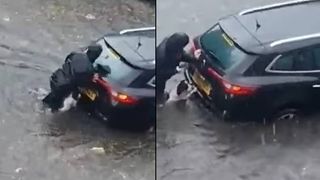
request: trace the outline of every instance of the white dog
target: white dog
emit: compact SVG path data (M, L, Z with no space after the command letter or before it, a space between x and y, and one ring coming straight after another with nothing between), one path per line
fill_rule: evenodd
M188 83L187 82L186 80L182 80L176 87L176 88L171 91L169 97L168 102L173 101L180 101L187 100L195 91L196 93L196 87Z
M59 112L65 112L70 110L71 108L76 107L77 103L77 100L72 97L72 94L71 94L64 100L63 105L59 110Z

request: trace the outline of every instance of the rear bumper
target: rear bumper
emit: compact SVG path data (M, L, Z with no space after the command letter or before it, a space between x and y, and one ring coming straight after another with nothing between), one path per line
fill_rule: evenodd
M127 122L141 124L141 122L145 122L149 124L156 120L155 119L155 106L154 108L144 105L146 104L128 105L118 103L112 104L107 97L103 95L98 97L98 98L93 101L85 95L83 94L85 98L84 101L86 105L87 103L88 109L89 111L93 111L104 118L106 118L105 120L116 122Z
M226 94L222 95L219 96L221 97L215 97L216 99L211 98L213 97L208 97L205 93L200 90L196 83L192 79L188 69L186 69L184 73L185 78L186 80L197 88L197 94L200 99L201 103L214 112L222 119L225 120L258 120L263 118L264 114L262 109L258 109L262 106L257 105L254 98L250 97L251 98L245 97L230 97L232 96Z
M155 121L155 108L147 107L141 105L131 106L123 105L119 104L114 106L108 103L105 103L100 105L100 109L104 108L102 113L111 120L114 121L120 121L127 122L129 121L135 123L133 122L139 123L143 122L152 123Z
M222 118L225 119L227 118L227 114L224 115L223 110L220 109L219 106L217 106L215 102L203 92L199 89L198 85L192 79L188 69L187 68L184 72L185 79L188 80L186 81L196 87L197 91L196 92L198 96L201 100L201 101L205 106L214 111Z

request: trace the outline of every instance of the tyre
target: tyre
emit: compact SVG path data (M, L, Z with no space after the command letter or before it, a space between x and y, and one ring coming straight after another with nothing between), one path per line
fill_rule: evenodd
M301 117L301 113L299 109L295 108L286 108L281 110L280 110L273 115L271 119L273 121L271 122L282 121L293 121L297 120Z

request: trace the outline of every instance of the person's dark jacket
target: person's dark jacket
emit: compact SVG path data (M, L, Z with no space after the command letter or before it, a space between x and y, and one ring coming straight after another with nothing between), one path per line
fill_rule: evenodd
M178 44L178 45L173 42L175 39L171 37L167 38L164 39L159 45L156 50L157 58L157 66L156 64L157 72L157 78L159 78L167 80L176 73L176 68L179 64L180 62L184 62L191 63L195 61L193 57L186 53L183 49L186 44ZM177 60L177 54L181 53L181 58Z
M68 85L76 85L83 84L89 81L93 75L94 74L94 70L93 65L90 61L88 57L85 53L78 53L72 52L74 53L69 54L66 59L65 62L62 67L53 73L51 77L50 83L52 90L63 88Z
M73 52L69 54L66 58L64 63L61 68L57 69L51 76L50 81L50 85L51 91L43 100L43 102L51 107L53 111L58 110L62 105L64 100L68 95L73 94L75 99L77 99L78 87L90 85L93 76L95 72L93 65L94 61L99 57L102 51L102 47L99 45L94 44L94 45L89 46L86 53L80 52Z

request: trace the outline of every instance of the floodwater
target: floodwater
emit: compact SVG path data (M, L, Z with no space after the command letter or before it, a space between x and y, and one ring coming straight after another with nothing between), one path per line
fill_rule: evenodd
M157 176L159 180L192 180L196 179L201 180L215 179L224 180L307 180L320 179L320 174L318 170L320 166L320 158L319 154L320 142L319 138L320 132L319 116L312 117L295 122L283 122L275 124L267 124L251 122L225 122L216 118L214 114L205 109L197 99L191 98L187 103L187 107L183 108L173 101L169 102L164 108L158 110L157 121ZM221 17L251 7L277 2L277 0L258 0L254 1L246 0L235 1L231 0L218 0L214 1L208 0L196 1L188 0L178 1L162 0L157 2L157 33L158 43L166 36L175 32L186 32L191 36L198 35L210 27ZM167 86L168 91L174 90L175 86L183 76L179 74L171 79Z
M154 5L138 0L40 0L0 0L0 116L0 179L38 180L42 179L55 180L65 180L69 179L86 180L114 179L153 180L155 175L155 136L151 133L135 133L125 130L113 129L98 121L89 117L86 113L76 110L61 114L54 115L42 111L39 99L40 93L49 88L48 78L52 72L61 65L66 55L70 52L86 45L104 34L131 27L154 26Z

